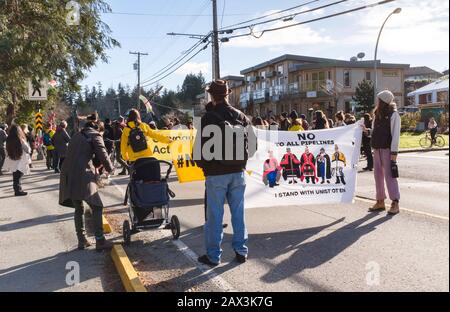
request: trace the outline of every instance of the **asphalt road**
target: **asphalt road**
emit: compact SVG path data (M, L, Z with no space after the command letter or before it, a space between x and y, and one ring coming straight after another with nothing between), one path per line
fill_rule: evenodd
M207 290L268 291L449 291L448 164L448 153L442 152L423 154L406 154L399 157L402 199L401 206L408 210L395 217L389 217L384 214L371 214L366 211L372 202L361 199L350 205L329 205L278 207L247 210L246 217L249 233L249 261L242 266L234 262L231 241L232 230L229 226L225 231L223 262L219 267L209 270L195 262L195 257L204 253L202 229L203 221L203 182L180 185L174 181L171 186L177 196L172 202L172 213L179 216L182 226L181 242L173 242L168 231L150 231L134 236L132 246L126 249L139 264L139 269L158 285L165 280L170 282L162 290L191 290L193 281L198 283L201 290ZM360 173L357 195L373 199L373 173ZM114 189L104 189L109 197L124 191L127 182L126 178L116 178ZM204 285L205 277L209 275L215 280L212 286ZM120 209L114 218L123 218L126 210ZM186 273L186 259L190 260L190 269ZM228 212L225 217L225 222L231 224ZM174 247L178 248L178 257L174 251Z
M31 291L35 292L48 291L88 291L97 292L121 290L122 286L113 266L109 253L97 253L92 249L84 251L75 250L77 242L74 230L73 219L73 209L60 207L58 203L59 175L45 169L42 163L37 163L31 174L23 178L23 188L30 193L25 197L14 197L12 189L12 177L9 173L0 177L0 291ZM75 283L74 274L77 270L77 263L79 268L79 283Z
M365 199L357 199L354 204L278 207L247 210L246 217L249 233L249 261L241 266L234 262L231 246L231 226L225 230L223 263L212 271L194 261L196 256L204 253L202 228L204 217L203 205L204 183L179 184L173 176L171 186L177 196L172 202L172 213L178 215L183 226L180 241L172 241L170 231L162 230L143 232L133 237L133 244L125 249L150 291L366 291L449 291L449 285L449 199L449 167L448 152L402 154L399 158L402 214L391 218L383 214L371 214L366 211L371 203ZM0 291L109 291L122 290L107 253L99 254L92 250L74 251L76 240L73 229L72 210L57 206L58 176L45 170L38 164L32 175L25 177L24 186L31 194L23 199L12 196L10 175L0 177ZM119 232L128 211L122 204L128 177L113 177L114 184L101 190L112 226ZM366 198L374 198L372 173L359 173L357 195ZM80 263L81 283L72 287L66 283L66 265L70 260ZM225 222L230 224L230 215L226 213Z

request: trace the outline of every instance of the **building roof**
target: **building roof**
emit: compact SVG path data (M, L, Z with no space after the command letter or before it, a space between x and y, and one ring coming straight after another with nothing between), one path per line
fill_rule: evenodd
M241 76L233 75L230 75L223 77L220 79L227 81L245 81L245 77Z
M435 92L447 91L448 93L449 87L449 77L447 76L442 79L440 79L425 86L412 92L407 95L408 97L412 97L418 95L427 94Z
M356 68L360 68L373 69L375 65L375 61L357 61L353 62L349 61L336 61L332 62L327 62L315 64L296 64L290 68L290 72L301 70L308 70L326 68L335 67ZM377 67L380 69L396 69L400 68L405 69L409 68L408 64L381 63L380 61L377 61Z
M443 76L443 74L428 67L424 66L419 66L421 67L410 67L409 69L405 70L405 77L417 76L428 75L437 75L438 77Z
M374 61L359 61L355 62L335 59L327 58L322 58L306 56L286 54L268 61L246 69L242 70L240 74L244 75L253 71L256 71L281 62L288 61L294 61L299 63L295 66L306 66L300 69L311 69L327 67L359 67L357 68L365 67L369 68L374 67ZM409 68L409 64L395 64L381 63L378 59L377 63L379 68ZM292 70L299 70L293 67Z

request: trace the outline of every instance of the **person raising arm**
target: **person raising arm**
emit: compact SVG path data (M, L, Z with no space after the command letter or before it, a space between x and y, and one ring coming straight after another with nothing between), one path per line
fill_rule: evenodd
M153 155L151 139L157 140L159 142L167 144L172 143L172 140L168 137L153 130L146 124L142 122L140 114L136 109L132 109L129 114L126 126L123 131L121 138L121 142L120 147L122 156L125 161L134 162L139 159L152 157ZM139 136L139 133L143 133L145 140ZM134 134L134 138L130 138L130 134Z

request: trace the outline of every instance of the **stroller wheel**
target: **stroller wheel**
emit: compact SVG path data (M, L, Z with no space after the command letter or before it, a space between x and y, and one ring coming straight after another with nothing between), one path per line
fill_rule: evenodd
M129 245L131 242L131 233L130 224L128 220L125 220L123 224L123 233L124 243L125 245Z
M178 217L175 215L173 215L171 219L171 229L173 237L176 241L179 238L180 234L180 223Z

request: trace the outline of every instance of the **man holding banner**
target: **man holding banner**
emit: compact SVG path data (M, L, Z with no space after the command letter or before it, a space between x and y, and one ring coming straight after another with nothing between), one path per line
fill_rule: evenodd
M207 220L204 228L205 236L206 254L198 258L199 262L211 266L216 266L220 263L222 251L224 204L226 199L230 207L232 217L233 235L232 246L236 255L236 259L239 263L243 263L247 260L248 249L246 245L248 237L244 219L244 195L246 187L244 172L248 158L252 156L251 147L249 149L249 137L253 132L250 122L244 114L230 105L227 98L230 93L226 82L222 80L215 80L207 89L213 99L212 106L202 118L200 127L201 131L197 134L194 146L194 159L198 166L202 168L206 178L206 192Z

